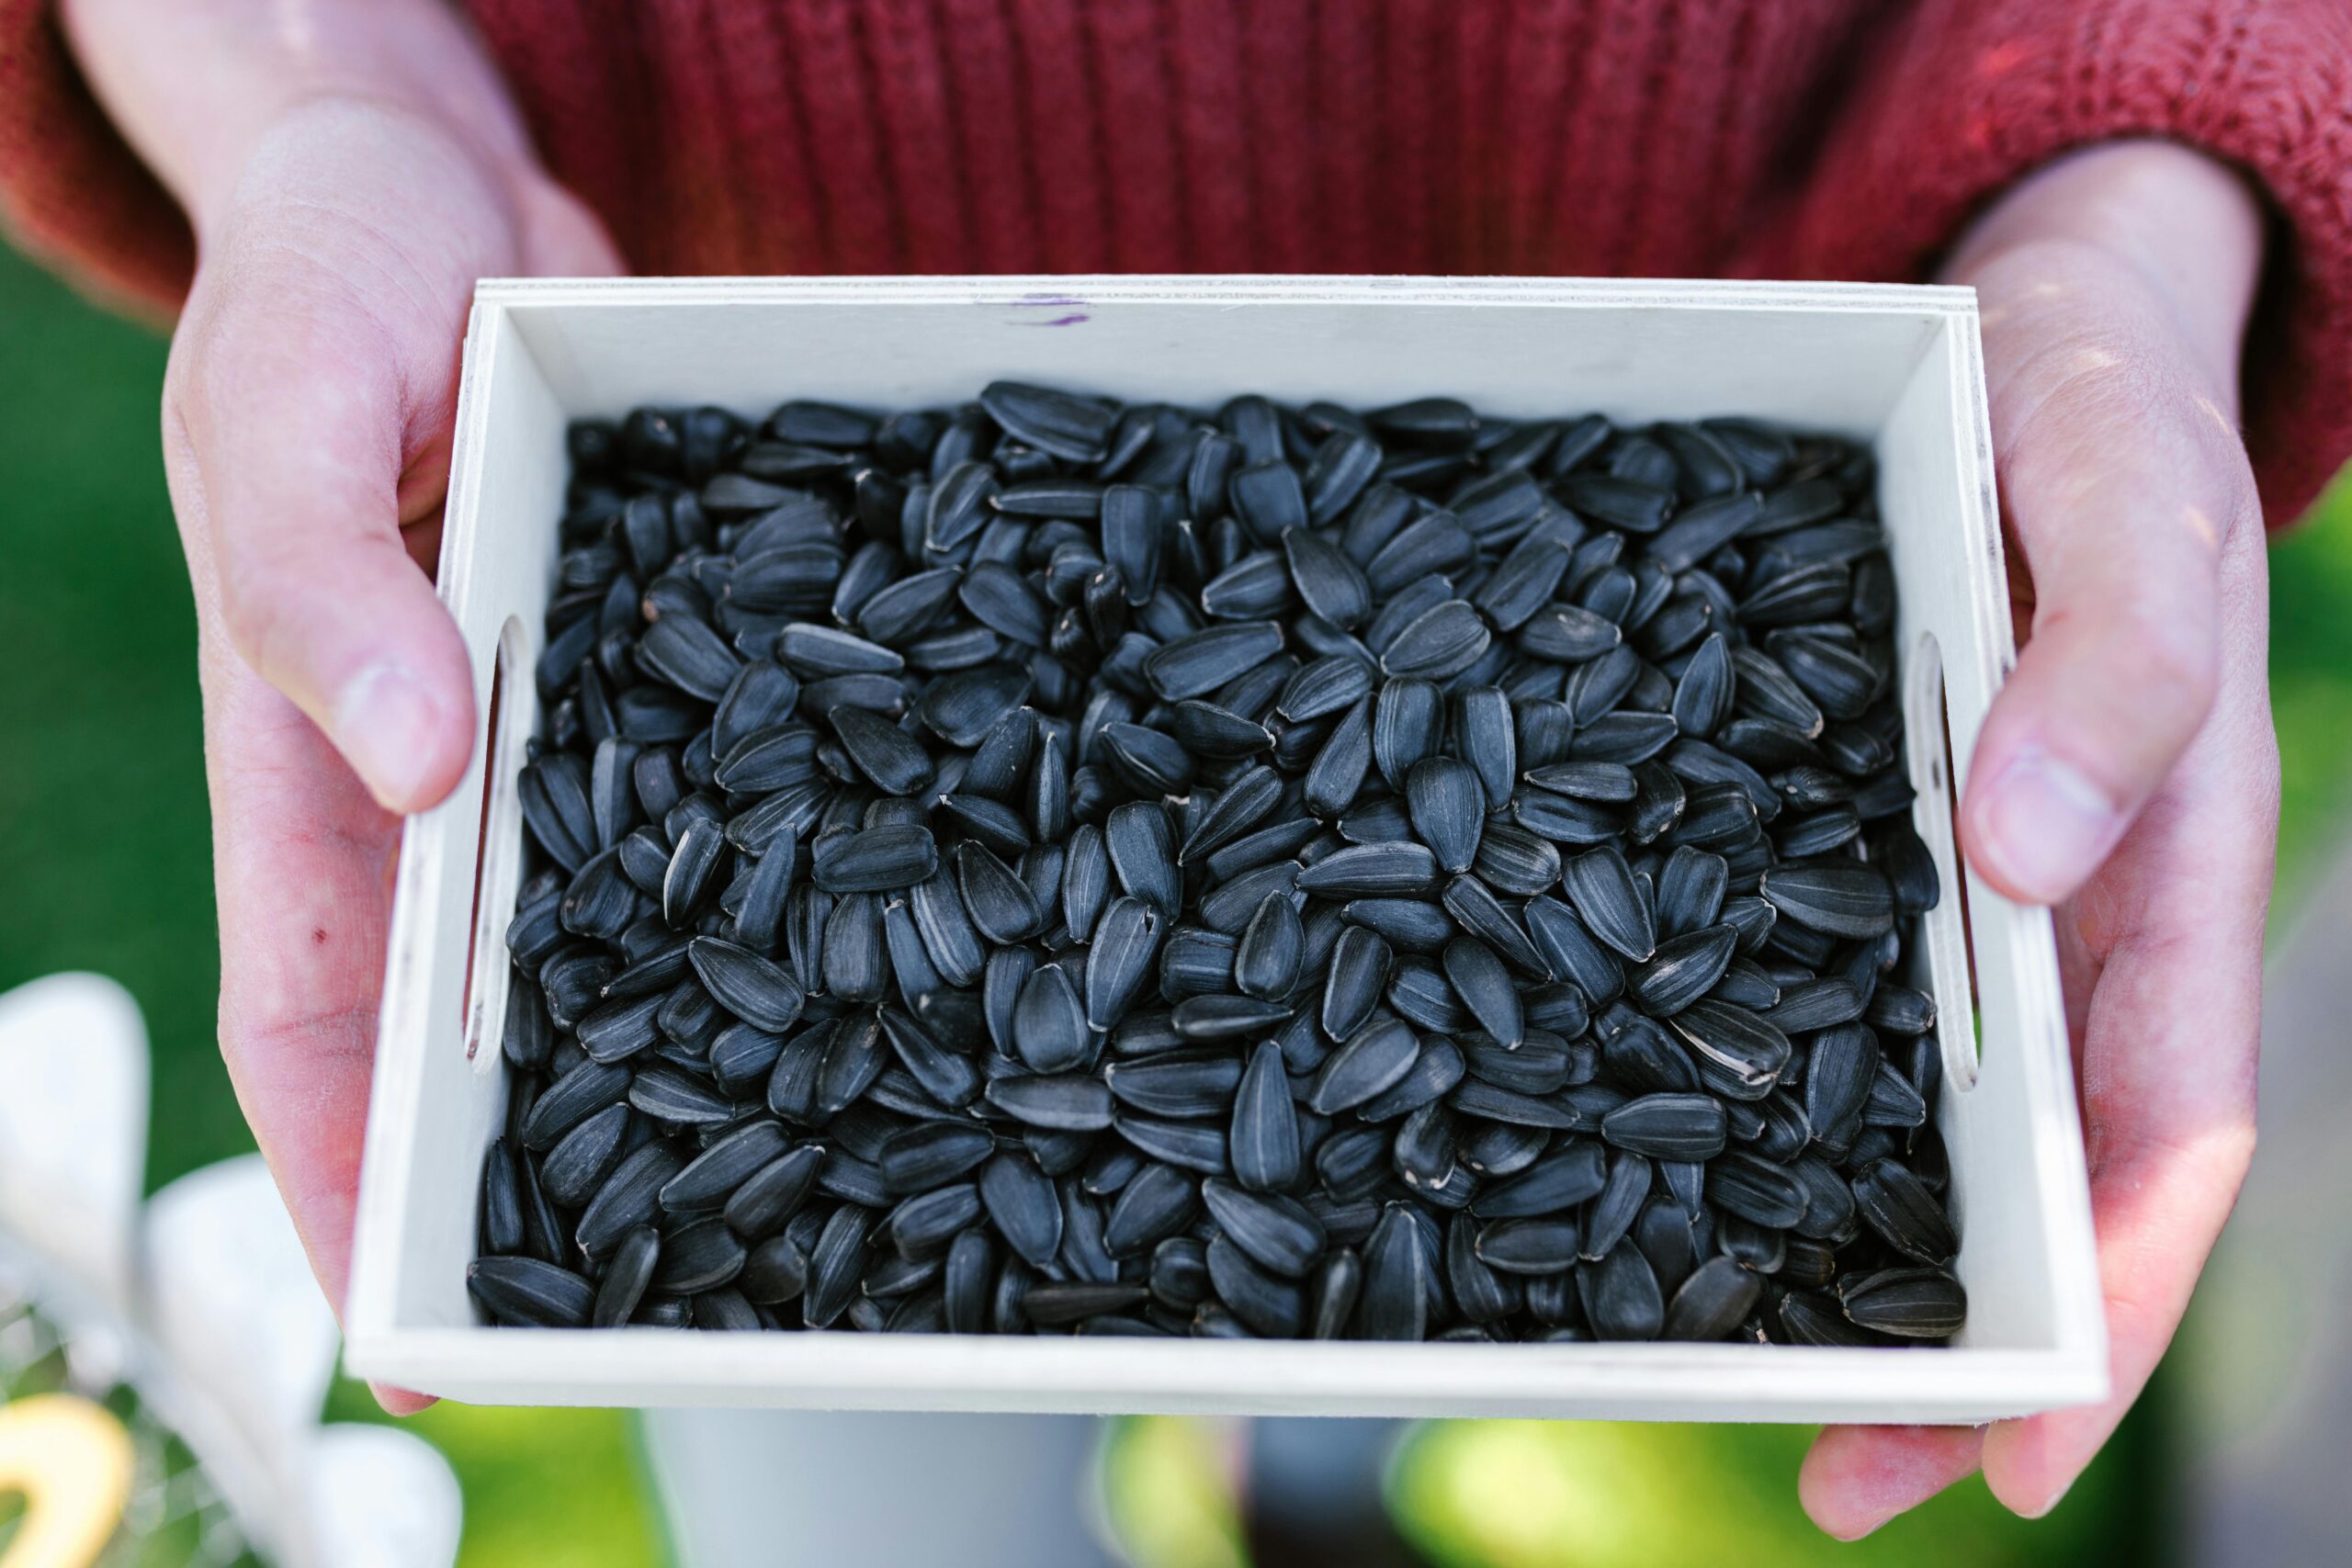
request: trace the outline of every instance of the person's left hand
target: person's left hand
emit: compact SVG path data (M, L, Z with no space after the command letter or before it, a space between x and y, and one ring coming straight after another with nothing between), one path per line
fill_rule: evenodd
M1964 845L1976 874L2009 897L2055 908L2082 1101L2113 1385L2106 1403L1974 1428L1830 1427L1820 1435L1800 1477L1803 1504L1824 1530L1848 1540L1866 1533L1981 1467L1996 1498L2027 1517L2047 1513L2097 1454L2164 1355L2252 1156L2263 932L2272 872L2278 784L2267 683L2267 584L2262 517L2235 423L2239 345L2260 260L2261 217L2238 177L2196 153L2166 143L2121 143L2077 154L2024 182L1968 236L1945 277L1977 287L2020 640L2031 639L1982 730L1962 812Z

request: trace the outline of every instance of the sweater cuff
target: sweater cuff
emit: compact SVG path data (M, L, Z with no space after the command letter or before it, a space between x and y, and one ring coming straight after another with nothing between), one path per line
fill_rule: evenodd
M1796 209L1794 276L1879 277L1920 276L2002 188L2064 152L2098 141L2138 135L2171 138L2240 167L2264 192L2278 221L2243 360L2245 437L2268 519L2277 525L2298 516L2352 452L2352 10L2333 0L1926 0L1893 25L1857 79L1862 85L1837 117Z
M196 260L192 234L175 202L118 135L76 69L50 0L0 0L0 234L104 303L156 321L169 320L186 295Z

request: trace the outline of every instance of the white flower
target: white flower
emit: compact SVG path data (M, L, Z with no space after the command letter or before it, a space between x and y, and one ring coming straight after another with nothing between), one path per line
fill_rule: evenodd
M273 1183L257 1156L229 1160L178 1179L141 1207L148 1111L148 1053L138 1008L119 986L93 975L62 975L30 983L0 998L0 1326L10 1326L9 1295L28 1292L41 1322L57 1326L73 1386L96 1393L127 1383L153 1418L189 1445L244 1538L286 1568L447 1568L456 1556L462 1506L454 1475L435 1450L409 1434L376 1426L321 1426L319 1416L336 1356L337 1334ZM84 1473L106 1499L107 1476L59 1466L62 1478ZM127 1505L135 1520L143 1500L134 1494Z

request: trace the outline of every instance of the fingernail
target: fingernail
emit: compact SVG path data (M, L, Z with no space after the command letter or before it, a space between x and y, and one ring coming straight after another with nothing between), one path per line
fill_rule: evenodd
M2072 1488L2075 1478L2069 1478L2035 1510L2019 1510L2020 1517L2031 1519L2040 1519L2046 1517L2056 1508Z
M2022 752L1994 780L1979 810L1980 845L2005 881L2019 893L2037 902L2053 902L2066 896L2096 869L2120 833L2120 817L2109 799L2088 777L2063 760L2037 749Z
M403 812L419 807L434 759L442 714L439 705L413 674L396 664L378 664L367 669L347 682L334 706L333 739L377 799L389 810Z

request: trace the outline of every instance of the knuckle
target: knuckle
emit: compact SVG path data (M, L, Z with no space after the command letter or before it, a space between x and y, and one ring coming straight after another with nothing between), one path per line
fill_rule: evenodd
M2123 610L2122 637L2132 685L2149 710L2172 719L2186 733L2194 729L2212 705L2219 680L2219 653L2211 639L2184 623L2178 615L2161 605L2134 604Z
M219 563L221 616L232 648L249 668L275 682L289 635L288 592L300 591L277 562L248 551L232 550Z

